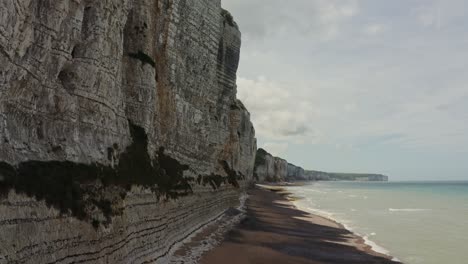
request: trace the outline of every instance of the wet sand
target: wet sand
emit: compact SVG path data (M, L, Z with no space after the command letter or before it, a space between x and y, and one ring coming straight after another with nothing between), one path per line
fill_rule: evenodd
M374 263L399 263L393 261L387 256L372 251L370 247L364 243L363 239L347 230L341 225L331 220L301 211L294 207L290 201L290 197L279 187L273 187L266 189L258 187L249 191L250 196L247 202L247 217L236 227L228 233L221 244L202 256L200 263L207 264L239 264L244 263L249 264L276 263L280 264L297 263L357 263L361 264Z

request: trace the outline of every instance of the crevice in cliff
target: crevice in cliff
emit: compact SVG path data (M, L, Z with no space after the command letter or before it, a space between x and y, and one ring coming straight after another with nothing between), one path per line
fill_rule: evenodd
M91 30L93 26L92 22L94 17L96 16L95 11L92 6L85 6L83 10L83 16L81 28L82 39L84 40L88 39L86 38L91 34Z
M156 64L154 60L148 55L140 50L136 53L128 53L128 56L134 59L136 59L141 61L144 66L144 64L148 64L151 65L154 69L156 65Z
M66 67L64 67L59 73L57 77L60 81L65 90L69 92L73 92L75 89L73 85L73 81L76 77L76 73L74 71L70 70Z
M75 46L72 48L71 55L72 59L75 59L77 55L77 46Z

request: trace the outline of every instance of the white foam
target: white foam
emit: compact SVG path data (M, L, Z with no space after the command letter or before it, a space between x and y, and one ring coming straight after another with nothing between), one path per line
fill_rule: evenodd
M334 214L326 211L321 210L316 208L306 207L306 210L304 211L308 211L312 213L320 216L337 222L334 218L333 219ZM304 209L296 203L294 204L297 208L302 209Z
M411 208L400 208L402 209L389 208L388 210L391 212L416 212L425 211L429 211L432 209L427 209Z
M339 220L335 218L335 214L326 211L313 208L309 207L305 207L306 211L308 211L312 213L328 219L336 222L341 224L347 230L358 236L363 238L366 245L370 246L373 251L382 254L386 255L393 258L394 261L400 261L389 254L391 253L388 250L372 241L367 237L369 236L364 236L354 231L353 230L349 224L352 222L347 221ZM296 203L295 202L295 206L300 209L302 208ZM375 236L377 234L375 233L371 233L371 236Z
M400 260L390 255L390 253L388 250L369 239L369 237L368 236L364 236L354 231L353 230L348 224L338 221L331 219L343 225L345 229L351 232L357 236L362 237L364 240L364 244L370 246L372 251L385 255L392 258L393 261L401 262ZM377 234L375 233L371 233L371 236L375 236Z
M307 190L302 193L306 193L321 194L327 194L328 192L323 190L319 190L312 189L308 190Z
M390 256L390 252L386 249L380 246L374 242L370 240L368 236L363 236L364 241L365 239L365 244L370 246L372 249L374 251L378 253L379 253Z
M393 261L401 262L401 261L394 257L390 255L390 253L388 250L372 241L367 237L369 236L364 236L354 231L353 230L349 225L352 222L337 219L333 216L337 215L326 211L315 208L314 208L307 206L301 206L299 202L294 201L293 204L298 208L302 210L307 211L311 213L328 219L338 223L340 224L347 230L358 236L363 238L366 245L370 246L373 251L387 256L392 258ZM375 236L377 234L375 233L371 233L371 236Z
M364 236L363 238L365 242L366 245L370 246L373 251L378 253L383 254L392 258L392 261L401 262L398 258L391 256L389 251L386 249L380 246L374 242L370 240L367 236ZM373 233L370 235L374 234L376 233Z

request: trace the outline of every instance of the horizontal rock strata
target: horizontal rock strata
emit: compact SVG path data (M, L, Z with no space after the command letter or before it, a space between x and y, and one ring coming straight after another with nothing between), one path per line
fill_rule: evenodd
M165 262L172 246L237 203L240 195L253 180L253 167L256 148L255 132L248 112L236 96L236 73L239 61L240 33L231 15L222 9L220 0L186 1L144 0L77 0L49 1L14 0L0 1L0 148L0 263L140 263Z

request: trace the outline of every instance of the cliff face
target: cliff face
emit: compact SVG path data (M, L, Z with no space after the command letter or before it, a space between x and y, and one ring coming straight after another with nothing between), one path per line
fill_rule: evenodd
M304 168L299 167L294 165L281 158L272 156L272 155L260 147L257 151L254 170L254 177L257 182L276 182L285 181L306 180L310 180L305 174Z
M306 177L304 169L301 167L296 166L292 164L288 163L288 169L286 177L287 180L308 180L308 178Z
M380 174L366 174L344 173L333 173L308 170L304 170L303 168L287 162L286 160L273 156L265 150L260 148L257 152L255 163L254 173L257 182L268 182L291 181L388 181L388 177Z
M305 171L305 175L308 180L312 180L333 181L388 181L388 176L380 174L350 173L333 173L318 171L310 171Z
M274 157L269 153L262 149L258 149L255 162L255 168L254 175L255 179L259 182L277 182L285 180L288 170L288 164L286 160L276 157Z
M0 2L0 168L0 263L72 263L141 263L164 259L174 244L230 207L237 204L239 195L252 180L256 141L249 113L236 97L236 73L239 59L240 33L230 14L222 10L220 1L106 0L22 1L15 0Z

